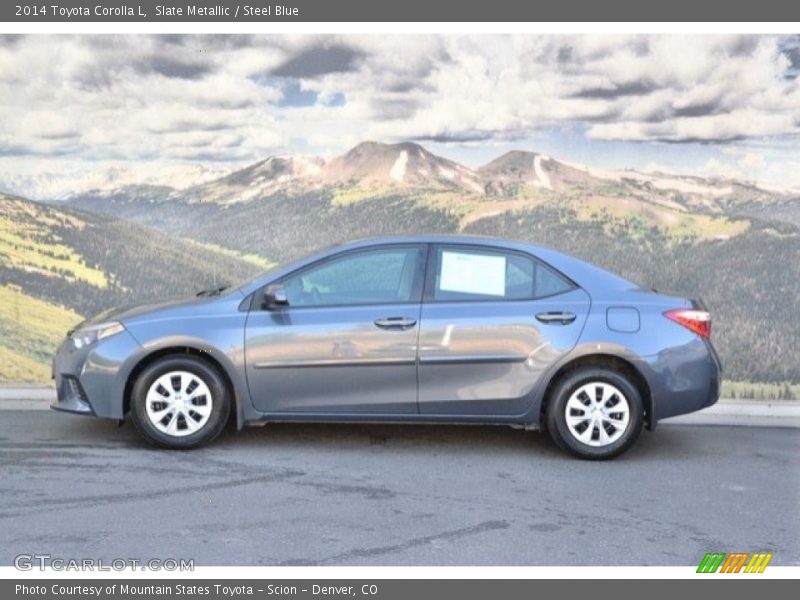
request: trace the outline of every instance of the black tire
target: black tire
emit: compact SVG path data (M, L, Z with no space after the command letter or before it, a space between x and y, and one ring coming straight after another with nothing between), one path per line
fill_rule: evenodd
M195 357L186 355L171 355L159 359L150 364L139 374L132 388L130 408L131 419L138 432L149 442L160 447L170 449L191 449L210 443L222 432L228 419L231 403L230 394L224 380L218 370L205 361ZM207 386L211 396L211 411L205 423L195 432L183 435L171 435L158 429L151 420L147 413L146 399L148 391L157 379L170 372L188 372L200 380Z
M590 460L601 460L613 458L623 453L632 446L640 434L644 423L644 413L641 395L628 376L620 372L604 368L594 367L583 367L571 372L559 381L550 394L546 412L546 428L555 443L562 449L580 458ZM621 392L629 407L629 415L627 425L617 439L605 445L597 446L582 442L572 432L567 424L567 403L572 395L583 386L596 382L609 384ZM592 438L599 437L599 429L595 428L594 432L590 433ZM574 414L581 415L580 411Z

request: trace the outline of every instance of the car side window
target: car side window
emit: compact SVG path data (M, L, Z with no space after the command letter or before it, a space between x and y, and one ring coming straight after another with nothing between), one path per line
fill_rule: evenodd
M439 247L436 252L436 269L433 296L434 301L495 300L525 300L539 298L565 292L572 288L572 284L548 267L533 258L514 252L453 247Z
M319 265L308 268L283 280L283 286L286 290L289 307L297 307L401 303L413 301L414 285L420 258L420 247L391 247L358 251L328 260Z

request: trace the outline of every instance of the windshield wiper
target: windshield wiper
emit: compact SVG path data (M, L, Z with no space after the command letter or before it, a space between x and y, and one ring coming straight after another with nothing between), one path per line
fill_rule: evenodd
M229 285L224 285L214 288L212 288L200 291L195 295L198 297L203 297L214 296L218 295L222 292L230 287Z

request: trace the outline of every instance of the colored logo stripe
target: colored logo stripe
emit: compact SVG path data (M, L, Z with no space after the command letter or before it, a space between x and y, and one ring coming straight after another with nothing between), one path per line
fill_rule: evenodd
M744 570L745 573L763 573L773 556L773 553L754 553Z
M698 573L737 573L741 572L748 573L763 573L773 556L773 553L732 553L728 554L724 553L706 553L696 571Z
M749 553L732 553L727 555L727 557L720 570L721 573L736 573L740 572L745 562L749 558Z
M726 553L706 553L703 559L697 569L696 573L716 573L718 569L726 557Z

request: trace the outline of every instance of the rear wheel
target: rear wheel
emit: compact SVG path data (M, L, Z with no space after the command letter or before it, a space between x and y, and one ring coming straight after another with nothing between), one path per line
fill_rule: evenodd
M164 448L185 449L197 447L210 442L220 434L226 423L230 407L229 393L223 380L217 370L204 361L191 356L170 356L159 359L145 368L135 381L132 391L131 402L132 420L136 428L148 441Z
M562 379L551 393L547 408L547 428L557 445L580 458L599 460L615 457L631 447L641 432L644 420L641 395L636 387L625 374L605 368L588 367L578 369Z

